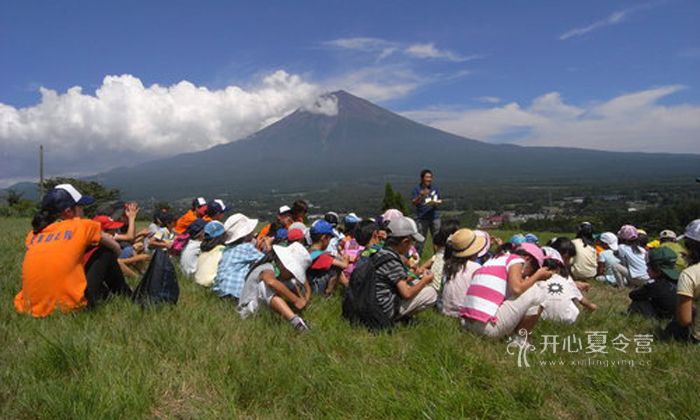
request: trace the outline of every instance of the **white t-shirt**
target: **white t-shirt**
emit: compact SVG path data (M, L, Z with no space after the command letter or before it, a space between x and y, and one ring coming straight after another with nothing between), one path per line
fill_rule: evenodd
M197 270L197 266L198 258L201 252L200 247L201 245L201 241L194 239L190 239L183 250L180 257L180 265L183 272L185 274L188 276L193 276Z
M467 290L475 271L482 267L481 265L473 261L468 261L463 270L456 274L452 279L448 280L444 283L442 294L442 313L447 316L456 317L460 316L459 312L465 302Z
M647 264L646 260L647 252L645 249L641 248L641 252L635 252L631 246L624 244L620 244L619 247L618 254L623 265L627 267L629 271L630 278L635 279L648 279Z
M573 299L582 300L583 296L572 279L563 277L557 274L555 274L544 283L547 297L543 304L543 311L540 318L570 324L575 322L579 314L579 310Z
M218 267L225 245L219 245L209 251L200 253L197 260L197 267L194 275L196 283L205 287L210 287L213 285L218 269Z

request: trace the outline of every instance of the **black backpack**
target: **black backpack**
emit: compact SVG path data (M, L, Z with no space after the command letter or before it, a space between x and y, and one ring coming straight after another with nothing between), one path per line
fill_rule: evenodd
M172 262L166 251L161 249L156 249L153 254L150 263L146 272L139 283L133 294L133 301L144 306L151 304L166 303L176 304L179 297L179 286L177 281L176 272Z
M358 263L350 278L348 287L346 288L342 304L342 316L353 324L360 324L372 331L391 329L393 326L393 320L382 311L377 301L376 294L376 270L382 265L396 257L390 254L374 254L370 258L363 262Z

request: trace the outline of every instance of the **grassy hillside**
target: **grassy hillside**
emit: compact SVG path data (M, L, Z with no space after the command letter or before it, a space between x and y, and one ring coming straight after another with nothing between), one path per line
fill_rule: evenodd
M401 326L392 334L373 335L351 327L341 320L339 298L313 300L305 315L314 329L302 336L266 312L242 322L230 304L181 277L181 299L177 306L143 310L124 299L114 300L95 311L37 320L15 314L11 301L19 286L26 220L0 219L0 320L0 418L214 418L383 417L416 418L510 417L531 418L633 417L698 418L700 348L652 342L650 354L635 354L633 343L625 354L607 346L608 354L535 352L528 357L532 367L517 367L517 356L507 354L504 341L490 341L461 331L456 321L431 312L420 315L415 325ZM608 341L621 333L629 338L656 330L657 323L622 315L627 297L611 288L595 285L590 296L601 308L593 314L583 313L574 327L542 323L536 329L535 345L546 335L570 336L574 334L586 341L586 331L608 331Z

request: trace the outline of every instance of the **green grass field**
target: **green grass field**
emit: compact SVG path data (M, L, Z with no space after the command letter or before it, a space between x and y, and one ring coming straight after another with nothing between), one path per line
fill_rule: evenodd
M699 418L700 348L653 341L650 354L636 354L633 342L624 354L607 345L608 354L592 354L537 350L529 355L530 367L517 367L517 356L507 354L505 341L491 341L461 331L456 321L432 312L421 314L414 325L398 327L393 334L374 335L348 326L340 317L340 298L314 300L304 314L314 329L300 336L285 323L266 312L242 322L230 304L181 277L181 298L177 306L143 310L125 299L115 299L93 311L38 320L16 314L11 300L19 288L24 236L29 226L28 220L0 219L0 319L0 418L250 418L322 417L333 418L463 418L467 417L550 418L628 417L633 418ZM636 334L653 333L661 324L622 315L627 301L625 293L596 284L589 296L601 307L595 314L583 313L574 327L540 322L533 341L537 346L545 335L557 335L562 340L574 334L586 341L586 331L607 331L608 342L621 333L631 339Z

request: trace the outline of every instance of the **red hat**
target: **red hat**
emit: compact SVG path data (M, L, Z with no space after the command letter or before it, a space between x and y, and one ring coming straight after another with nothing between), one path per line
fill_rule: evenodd
M100 215L93 218L93 220L99 222L103 231L119 229L124 226L123 222L113 220L112 218L106 215Z
M297 241L305 238L304 232L300 229L296 228L288 231L287 239L291 242Z

